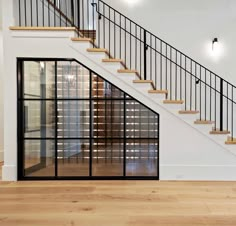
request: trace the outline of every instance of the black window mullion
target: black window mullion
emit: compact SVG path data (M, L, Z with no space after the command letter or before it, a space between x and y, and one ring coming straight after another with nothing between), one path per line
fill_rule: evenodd
M124 92L124 113L123 111L124 115L124 125L123 132L124 136L123 151L124 152L123 155L123 176L126 177L126 95Z
M57 179L58 175L58 108L57 91L57 68L58 64L56 60L55 63L55 95L54 99L55 103L55 145L54 143L55 151L55 176Z
M90 133L89 141L90 145L89 160L89 176L92 177L92 164L93 152L92 154L93 148L92 149L93 145L93 123L92 121L93 117L92 96L93 92L92 85L92 73L93 72L89 71L89 95L90 101L88 102L90 102L89 106L90 104L89 110L90 108L90 116L89 121L90 129L89 133Z

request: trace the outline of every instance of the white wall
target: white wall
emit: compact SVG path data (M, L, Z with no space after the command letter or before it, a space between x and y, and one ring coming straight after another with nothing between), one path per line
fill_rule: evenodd
M3 122L3 47L2 30L2 0L0 0L0 162L3 161L3 125L4 127Z
M236 69L235 65L236 53L236 31L235 27L236 17L236 0L230 0L164 0L103 0L107 3L133 20L145 28L174 46L216 73L223 77L233 84L236 84ZM223 52L221 58L216 59L209 55L209 49L211 46L211 40L216 37L219 39L219 42L222 46ZM137 5L127 3L130 2L137 2Z
M3 180L16 180L17 153L16 124L17 113L16 108L16 64L12 64L19 56L30 57L60 57L63 51L63 57L68 58L75 58L82 62L88 67L95 71L106 79L122 89L130 95L136 97L140 102L144 103L155 111L160 113L160 180L173 180L177 179L186 180L236 180L236 174L234 173L236 168L236 156L226 149L193 127L193 123L190 125L179 118L149 97L145 93L137 89L131 79L129 85L126 78L124 82L117 74L117 68L113 70L109 69L101 64L101 60L104 56L88 53L86 43L73 43L70 41L71 33L65 34L46 32L21 32L7 31L7 47L13 50L4 52L6 59L6 66L4 70L8 76L4 80L6 86L12 86L12 89L5 89L5 96L9 97L5 99L5 154L4 158L5 162L3 169ZM33 48L37 45L38 49Z

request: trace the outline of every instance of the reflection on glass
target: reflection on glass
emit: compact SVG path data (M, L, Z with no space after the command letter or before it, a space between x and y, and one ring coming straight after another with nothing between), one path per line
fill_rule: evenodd
M24 104L24 126L25 138L50 138L54 137L55 133L55 105L53 101L37 101L33 100L35 101L25 101Z
M58 98L64 98L68 99L79 98L88 99L90 95L89 89L90 85L90 77L89 72L87 69L80 65L74 62L58 62L57 77L57 92Z
M92 164L92 168L93 176L123 176L123 164L124 148L124 144L122 139L95 139L93 140L92 153L93 159Z
M59 139L58 142L58 147L57 151L58 159L58 176L89 176L89 153L90 151L89 140L80 139L74 140L67 140Z
M25 176L37 176L35 177L42 176L42 177L49 176L54 176L55 174L55 165L54 161L55 157L54 155L55 151L54 141L46 140L25 140L24 145L24 162Z
M27 61L25 62L24 63L24 98L31 99L39 99L52 98L54 97L55 75L55 62L47 62L31 61Z
M127 139L126 148L126 175L129 176L157 176L157 168L158 158L157 160L158 152L157 139Z
M95 138L107 137L111 138L115 138L124 137L124 102L122 101L116 100L112 101L108 100L104 101L105 100L96 100L98 101L93 101L93 105L92 103L93 109L93 133Z
M89 105L90 105L89 101L58 101L58 137L61 138L89 138L89 131L90 125L89 121L90 117Z
M122 91L111 84L103 79L99 76L93 74L92 79L93 79L92 88L93 86L92 98L94 99L98 98L96 99L117 99L124 98L124 94Z

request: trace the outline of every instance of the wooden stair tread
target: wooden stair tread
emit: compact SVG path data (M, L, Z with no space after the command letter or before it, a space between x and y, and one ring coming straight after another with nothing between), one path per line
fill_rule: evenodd
M228 137L227 142L226 140L225 144L230 145L236 145L236 138Z
M192 110L181 110L180 109L179 114L198 114L199 112L200 111Z
M194 123L194 124L205 125L213 124L214 122L215 121L205 120L196 120Z
M230 134L230 131L226 131L226 130L221 131L218 129L210 131L210 134L213 135L225 135Z
M125 69L120 69L119 68L118 73L138 73L137 70Z
M10 30L23 31L25 30L28 31L26 30L31 31L76 31L76 28L74 27L22 27L13 26L9 27Z
M108 63L112 62L110 63L114 62L113 63L115 62L120 63L123 61L121 59L117 59L109 58L111 59L107 58L109 59L102 59L102 62Z
M149 90L148 93L151 94L168 94L168 90Z
M166 104L182 104L185 102L182 100L164 100L163 103Z
M152 85L153 81L151 80L133 80L133 83L138 83L136 84L140 83L144 83L143 84L147 83L151 83Z
M90 52L102 52L107 53L107 50L102 48L88 48L87 51Z
M77 37L75 38L71 38L72 41L85 42L87 41L90 42L93 40L90 38L81 38Z

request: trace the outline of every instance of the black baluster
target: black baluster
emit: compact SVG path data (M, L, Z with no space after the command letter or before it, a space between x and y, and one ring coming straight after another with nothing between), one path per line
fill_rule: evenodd
M21 26L21 0L19 0L19 26Z
M114 15L114 45L113 43L114 47L114 57L116 60L116 13L113 9Z
M24 4L25 18L25 25L27 28L27 13L26 0L24 0Z
M146 34L146 30L144 30L144 80L148 79L147 78L147 43L146 38L147 38Z
M33 13L32 0L30 0L30 14L31 28L33 25Z
M205 122L207 119L207 88L206 83L207 85L206 77L207 79L206 75L207 71L206 73L206 68L205 70Z
M224 113L223 110L224 112L223 105L223 97L224 93L223 86L223 80L224 79L220 78L220 131L223 131L223 119L224 121L223 117Z
M161 91L162 89L163 82L162 71L162 40L160 43L160 79Z

